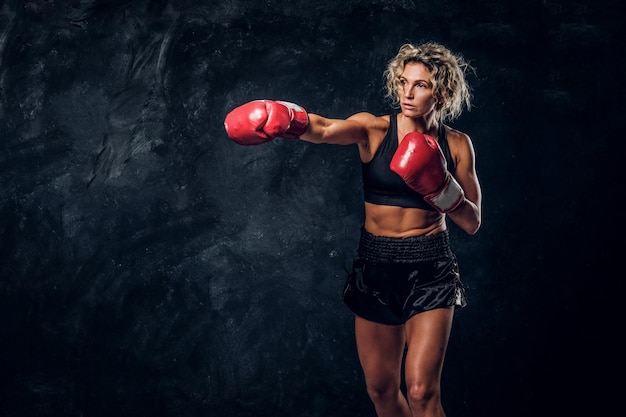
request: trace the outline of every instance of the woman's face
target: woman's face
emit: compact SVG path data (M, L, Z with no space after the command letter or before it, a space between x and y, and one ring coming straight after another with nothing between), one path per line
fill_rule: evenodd
M433 86L430 72L424 64L416 62L408 62L405 66L403 71L397 82L398 86L397 92L403 114L409 117L421 117L433 112L437 103L437 98L433 96Z

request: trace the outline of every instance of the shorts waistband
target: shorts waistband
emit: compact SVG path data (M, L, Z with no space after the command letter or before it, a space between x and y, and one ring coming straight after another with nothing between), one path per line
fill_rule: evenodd
M448 229L442 232L434 235L422 236L415 236L403 238L398 238L382 236L375 236L367 231L362 226L358 251L358 256L369 261L382 262L407 263L425 261L431 261L449 257L453 255L450 246L449 234Z

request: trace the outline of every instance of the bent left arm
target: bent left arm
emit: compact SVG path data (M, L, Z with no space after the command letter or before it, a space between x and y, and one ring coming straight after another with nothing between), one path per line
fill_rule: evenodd
M457 131L451 131L449 136L456 135L455 141L457 145L456 154L457 162L454 176L464 191L465 197L459 206L454 210L447 214L452 221L468 234L473 235L477 232L481 225L481 207L482 193L475 167L475 153L472 142L468 135Z

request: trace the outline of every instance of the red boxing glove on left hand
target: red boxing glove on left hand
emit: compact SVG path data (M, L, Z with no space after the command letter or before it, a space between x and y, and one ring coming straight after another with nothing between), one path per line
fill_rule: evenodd
M447 165L443 154L434 138L419 132L411 132L405 136L399 145L390 164L391 170L399 175L410 188L423 195L425 200L441 213L447 213L452 211L460 205L464 198L463 189L447 170Z

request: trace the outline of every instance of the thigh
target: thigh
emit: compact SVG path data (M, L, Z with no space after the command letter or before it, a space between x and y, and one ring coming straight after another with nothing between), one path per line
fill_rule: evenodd
M405 326L408 347L405 366L406 377L407 383L438 383L440 378L448 342L451 330L454 313L454 307L432 309L415 315L408 320Z
M400 385L402 361L405 345L405 338L404 325L389 325L374 322L355 316L355 332L358 356L363 370L368 387L383 389L392 385Z

